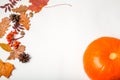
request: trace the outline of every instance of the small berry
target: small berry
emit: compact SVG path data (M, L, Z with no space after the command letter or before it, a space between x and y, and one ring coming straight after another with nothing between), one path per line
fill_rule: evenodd
M20 43L19 41L15 41L13 45L13 47L17 49L19 47Z
M25 35L25 32L23 31L22 30L20 34L22 35Z
M33 17L33 13L31 11L29 14L30 17Z

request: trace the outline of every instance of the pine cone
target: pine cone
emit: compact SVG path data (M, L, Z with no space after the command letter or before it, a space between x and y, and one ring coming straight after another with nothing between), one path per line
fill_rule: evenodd
M20 54L18 60L19 58L19 62L20 61L23 63L29 62L31 58L29 54L26 54L25 52L22 54Z
M20 18L20 15L16 14L11 14L10 16L10 20L13 22L19 22Z

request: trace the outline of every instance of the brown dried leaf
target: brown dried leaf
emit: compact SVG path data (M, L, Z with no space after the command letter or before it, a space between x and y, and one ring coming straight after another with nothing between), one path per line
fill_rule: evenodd
M23 27L25 27L26 30L29 30L30 22L28 15L24 13L21 13L20 19L19 23L20 22L21 25L22 23Z
M11 10L14 12L19 13L25 13L28 9L28 7L23 5L21 5L17 8Z
M10 21L8 17L6 17L2 19L2 22L0 22L0 38L2 38L5 34L7 30L10 25Z
M15 59L15 58L19 58L19 55L24 53L26 47L24 45L20 45L17 49L14 49L14 50L10 52L10 57L9 55L8 60Z
M0 58L0 78L2 76L6 76L4 77L9 78L10 77L12 72L15 68L14 65L8 62L3 62Z

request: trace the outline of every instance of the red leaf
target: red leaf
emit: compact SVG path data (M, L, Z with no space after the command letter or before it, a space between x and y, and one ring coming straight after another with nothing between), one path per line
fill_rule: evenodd
M46 6L49 0L30 0L28 1L32 3L29 7L28 9L37 13L38 12L40 12L43 7Z

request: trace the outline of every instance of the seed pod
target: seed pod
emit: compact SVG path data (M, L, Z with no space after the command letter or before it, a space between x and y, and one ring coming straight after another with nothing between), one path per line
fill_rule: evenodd
M10 7L13 8L13 6L14 5L10 4Z
M10 5L9 7L8 5L8 10L11 11Z
M30 17L33 17L33 13L31 11L29 14Z
M7 8L5 8L5 12L7 12Z
M25 32L23 31L22 30L20 34L22 35L25 35Z

